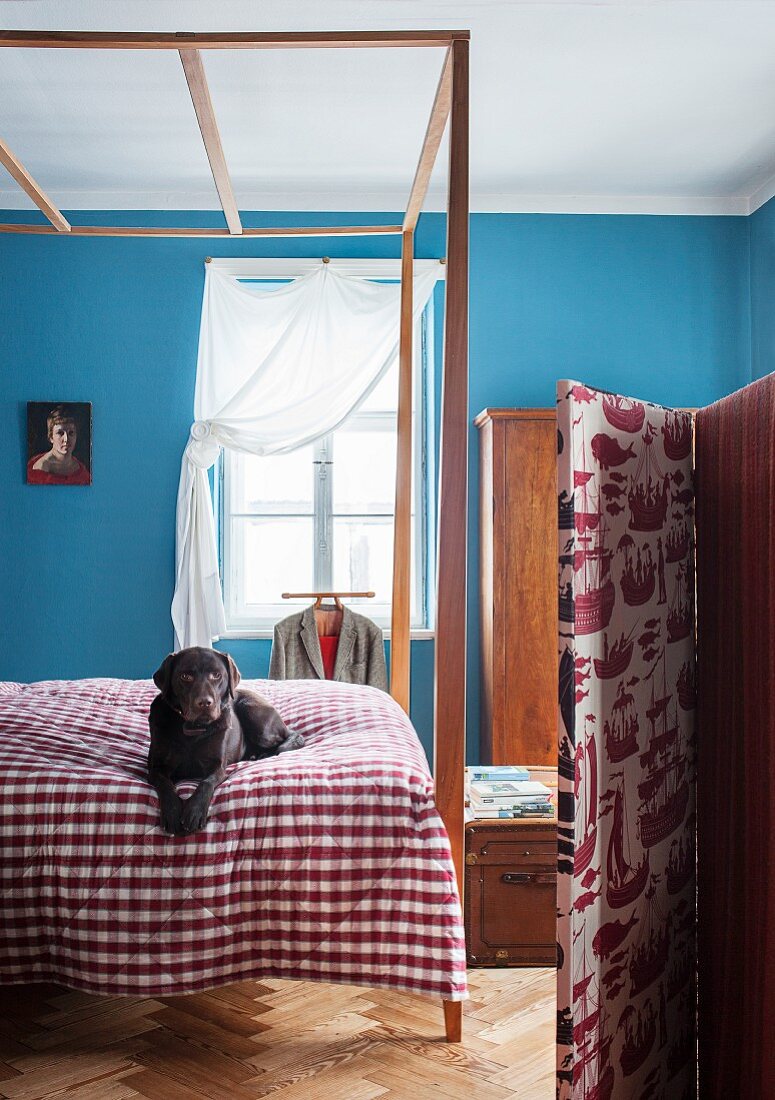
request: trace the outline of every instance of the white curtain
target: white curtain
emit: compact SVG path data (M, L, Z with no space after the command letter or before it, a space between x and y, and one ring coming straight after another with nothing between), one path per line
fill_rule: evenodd
M209 265L206 274L200 331L193 426L183 457L177 504L176 549L176 586L172 606L176 649L194 645L208 646L226 629L208 472L223 446L255 455L277 454L300 448L340 426L368 395L396 359L398 351L400 284L380 283L343 275L322 262L319 269L272 290L256 289ZM430 269L414 276L414 313L417 318L429 300L438 275Z

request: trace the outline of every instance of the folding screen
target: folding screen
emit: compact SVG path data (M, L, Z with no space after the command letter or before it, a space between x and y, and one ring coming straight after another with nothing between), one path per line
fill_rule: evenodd
M775 1008L775 878L773 874L773 836L775 832L775 592L775 377L774 373L698 412L696 420L698 609L698 716L702 731L699 778L698 865L699 935L699 1062L701 1095L708 1100L775 1096L775 1046L769 1034Z
M558 853L558 1097L562 1100L677 1100L695 1096L695 788L692 426L689 414L597 391L573 382L558 383L560 782Z

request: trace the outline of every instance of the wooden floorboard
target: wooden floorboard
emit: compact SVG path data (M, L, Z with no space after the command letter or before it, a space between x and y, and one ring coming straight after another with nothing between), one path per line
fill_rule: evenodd
M243 982L194 996L152 999L100 997L54 986L0 987L0 1097L16 1100L249 1100L272 1096L280 1100L469 1100L550 1100L554 1095L555 972L550 969L473 970L469 974L471 998L464 1006L464 1042L454 1045L444 1043L441 1004L423 998L378 990L283 981Z

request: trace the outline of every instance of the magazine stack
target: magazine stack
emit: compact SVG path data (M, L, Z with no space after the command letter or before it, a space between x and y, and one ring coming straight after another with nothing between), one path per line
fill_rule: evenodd
M526 767L501 765L466 768L466 821L501 819L551 818L556 814L552 788L531 776L530 770Z

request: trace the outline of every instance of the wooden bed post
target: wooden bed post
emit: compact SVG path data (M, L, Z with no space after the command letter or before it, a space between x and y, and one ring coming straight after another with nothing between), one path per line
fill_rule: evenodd
M452 91L447 226L447 265L439 491L437 608L436 615L434 757L437 806L448 831L461 899L463 895L464 785L466 712L466 666L468 406L469 122L468 87L469 56L468 41L457 40L452 43ZM448 1042L459 1042L462 1035L462 1003L446 1001L444 1007L446 1034Z
M391 625L391 664L390 687L392 696L408 715L410 704L410 642L412 433L413 349L413 230L402 232L401 296L400 313L399 382L397 425L397 455L394 529L393 584Z

